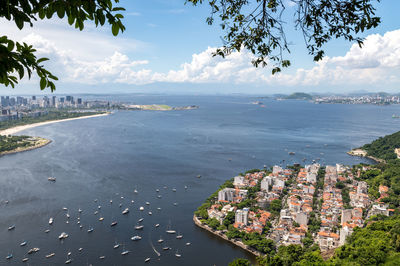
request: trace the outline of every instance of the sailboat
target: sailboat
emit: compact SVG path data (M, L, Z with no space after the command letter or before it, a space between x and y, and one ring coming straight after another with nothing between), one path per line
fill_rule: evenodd
M162 243L164 241L161 237L161 235L159 240L157 240L158 243Z
M122 214L125 214L129 213L129 208L125 208L123 212L122 210Z
M54 221L53 217L52 216L49 220L49 224L52 225Z
M123 246L123 252L122 250L121 255L124 255L122 256L127 255L131 252L127 250L125 250L124 244Z
M15 225L12 225L8 227L9 232L10 230L14 230L15 229Z
M9 260L12 258L13 258L13 254L11 253L7 255L6 259Z
M175 234L176 232L176 231L171 229L171 223L169 223L169 225L167 227L166 233L171 234Z
M69 264L73 261L71 260L73 259L69 258L70 254L69 252L67 255L67 261L66 259L65 264Z
M183 235L178 232L178 236L177 234L176 239L182 239L183 237Z
M181 257L181 254L178 253L178 250L176 250L175 256L179 258Z
M95 230L93 229L95 228L91 227L86 231L89 233L93 232Z

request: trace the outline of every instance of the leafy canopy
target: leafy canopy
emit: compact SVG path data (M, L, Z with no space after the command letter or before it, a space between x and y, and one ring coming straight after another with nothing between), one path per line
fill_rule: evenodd
M2 0L0 3L0 18L4 18L10 21L14 21L17 27L21 30L25 25L33 26L34 22L38 20L51 19L55 14L61 19L66 17L69 24L80 30L84 29L84 23L88 20L94 21L96 26L103 26L106 22L111 25L112 34L115 36L121 31L122 32L126 29L121 20L124 16L117 12L126 10L121 7L115 7L114 4L119 2L119 0ZM56 89L53 81L58 80L58 78L45 69L42 63L49 58L37 58L35 54L36 50L30 45L14 41L5 36L0 36L0 84L14 87L18 80L23 78L26 72L30 78L35 71L40 79L40 89L50 88L52 92Z
M223 38L224 44L222 48L217 49L214 54L224 57L235 51L245 48L256 56L252 63L256 66L261 65L266 66L269 60L275 63L271 73L280 72L282 67L290 67L290 61L284 58L284 54L290 53L289 44L286 38L284 26L287 22L283 19L287 3L295 8L294 17L295 28L301 30L309 53L314 57L314 62L322 59L324 55L323 45L333 38L343 38L351 42L357 42L361 48L363 39L357 35L365 30L377 27L380 22L380 18L375 16L373 4L381 0L260 0L185 0L195 5L207 2L211 8L211 14L207 19L207 23L211 25L215 22L215 17L219 17L221 28L227 32Z

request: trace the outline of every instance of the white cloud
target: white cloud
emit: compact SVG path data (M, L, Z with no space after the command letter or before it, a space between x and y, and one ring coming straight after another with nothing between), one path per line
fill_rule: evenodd
M142 85L160 82L177 83L193 83L202 84L213 83L245 85L244 89L249 86L261 86L271 88L294 87L306 87L311 89L332 88L351 86L390 86L394 87L400 85L400 58L400 30L391 31L383 35L376 34L368 36L361 50L356 43L343 56L327 57L309 69L298 68L292 75L285 68L282 73L271 75L271 68L254 68L251 62L253 55L247 51L235 52L225 58L211 56L216 48L208 47L205 51L192 55L191 61L182 64L179 68L162 73L156 72L145 66L150 62L146 60L135 60L127 56L126 49L137 49L141 44L137 41L127 39L120 41L104 35L88 31L89 36L83 38L80 32L41 28L40 33L36 32L17 36L37 48L39 56L45 56L51 59L48 66L63 82L72 82L84 84L96 84L109 83Z

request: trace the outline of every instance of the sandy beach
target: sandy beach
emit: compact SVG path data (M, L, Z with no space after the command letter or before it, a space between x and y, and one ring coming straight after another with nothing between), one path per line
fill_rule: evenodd
M55 120L48 121L30 124L26 125L18 126L10 128L3 130L0 131L0 135L12 135L17 133L21 131L40 126L45 125L62 122L80 119L83 119L96 117L109 115L109 113L103 113L105 114L100 114L84 116L80 117L63 119Z

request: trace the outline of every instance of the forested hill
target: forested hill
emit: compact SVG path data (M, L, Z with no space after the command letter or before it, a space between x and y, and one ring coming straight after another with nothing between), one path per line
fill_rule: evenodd
M396 148L400 148L400 131L393 134L378 138L378 139L369 144L366 144L360 148L366 151L369 156L372 156L377 158L387 160L394 159L398 158L394 151Z

